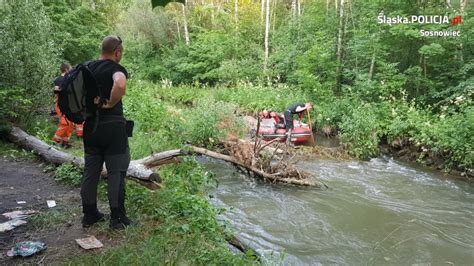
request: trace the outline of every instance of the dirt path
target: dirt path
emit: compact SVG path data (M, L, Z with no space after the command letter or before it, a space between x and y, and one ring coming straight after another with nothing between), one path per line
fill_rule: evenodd
M77 194L79 190L57 184L49 174L44 173L39 163L24 161L8 161L0 158L0 213L4 213L5 211L14 210L18 208L26 209L31 208L47 208L46 200L56 200L59 196ZM18 204L17 201L26 201L26 204Z
M56 183L50 175L44 172L40 162L30 161L11 161L0 158L0 222L8 220L1 214L8 211L17 210L35 210L40 212L39 219L28 218L28 224L20 226L8 232L0 233L0 265L41 263L50 264L56 264L75 256L89 252L83 250L76 244L75 239L95 235L107 247L113 246L113 242L103 230L97 228L83 229L80 224L81 210L81 203L79 193L79 189ZM28 258L8 258L5 253L16 243L28 240L34 241L39 240L47 244L48 250ZM45 200L55 200L58 205L53 208L48 208ZM18 204L17 201L26 201L26 204ZM101 252L103 249L91 252Z

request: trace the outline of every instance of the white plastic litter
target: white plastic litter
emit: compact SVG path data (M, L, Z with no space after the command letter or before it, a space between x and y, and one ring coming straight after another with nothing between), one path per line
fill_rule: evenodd
M26 221L19 219L14 219L16 220L12 220L2 223L0 223L0 232L4 232L9 231L14 229L14 228L27 223Z
M10 219L21 219L26 218L31 215L39 212L32 210L16 210L18 211L13 211L1 214L4 216Z
M47 200L47 204L49 208L52 208L56 206L56 204L55 200Z

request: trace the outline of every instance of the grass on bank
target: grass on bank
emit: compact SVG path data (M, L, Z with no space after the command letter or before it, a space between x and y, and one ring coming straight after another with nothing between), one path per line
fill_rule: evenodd
M226 226L217 222L216 216L221 210L217 209L210 204L207 198L209 194L216 186L216 181L212 175L204 170L194 159L189 157L184 159L184 162L178 165L168 166L161 171L165 185L163 189L152 192L132 182L127 183L127 207L130 217L140 223L136 226L127 228L123 233L123 244L104 253L77 257L71 260L68 264L77 265L108 264L119 265L130 264L134 265L169 264L226 264L239 265L255 263L250 255L236 256L229 251L225 240L230 231Z

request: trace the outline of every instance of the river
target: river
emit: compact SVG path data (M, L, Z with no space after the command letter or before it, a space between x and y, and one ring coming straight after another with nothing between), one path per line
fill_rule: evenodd
M441 174L399 162L387 157L379 157L367 162L318 160L302 162L301 167L311 172L330 187L326 190L294 186L266 184L237 172L231 165L213 160L201 159L205 166L217 175L219 183L212 200L215 205L228 209L219 219L228 220L234 227L237 235L261 254L268 264L282 263L286 265L325 265L329 264L350 265L474 265L474 186L465 182L445 177Z

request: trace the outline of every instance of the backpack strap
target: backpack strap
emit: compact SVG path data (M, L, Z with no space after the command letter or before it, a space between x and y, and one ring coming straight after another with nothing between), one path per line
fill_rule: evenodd
M85 62L86 67L90 70L94 77L94 72L98 71L100 69L107 64L107 60L103 60L101 63L92 70L90 67L91 64L98 61L91 61ZM100 117L99 111L100 107L98 107L96 111L95 118L94 127L92 133L95 133L97 129L99 122L99 115ZM100 104L104 104L103 103L102 94L103 96L102 90L102 86L97 81L96 83L99 93L100 100Z
M88 61L84 63L86 67L90 70L94 77L95 79L94 72L98 71L106 65L107 61L108 60L104 60L97 65L94 69L91 69L90 65L95 62L100 61L98 60L94 61ZM103 92L101 84L100 85L97 81L96 84L98 88L99 93L99 97L101 97L102 98ZM102 99L100 100L102 101Z

